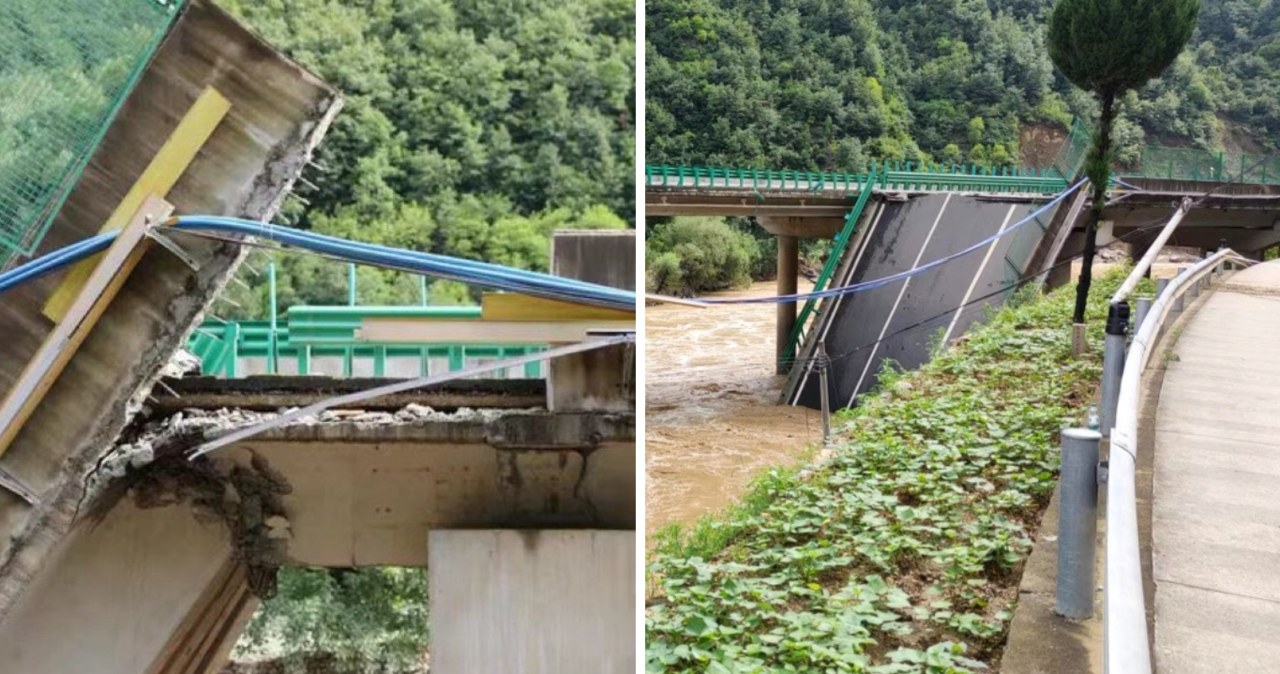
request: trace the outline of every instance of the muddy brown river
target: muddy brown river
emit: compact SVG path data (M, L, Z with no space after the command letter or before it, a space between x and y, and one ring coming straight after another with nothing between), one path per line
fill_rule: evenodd
M785 377L774 376L775 305L747 305L702 309L676 305L659 305L646 308L646 522L649 535L670 523L694 523L700 516L721 510L741 495L752 477L770 467L794 463L810 443L821 439L821 418L814 410L776 405ZM740 291L720 293L716 297L768 296L775 293L774 282L762 282Z

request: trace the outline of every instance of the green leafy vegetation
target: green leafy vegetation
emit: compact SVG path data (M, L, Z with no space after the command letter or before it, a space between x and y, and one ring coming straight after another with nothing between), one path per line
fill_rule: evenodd
M1097 118L1098 103L1053 70L1046 39L1052 0L851 0L839 3L805 0L761 4L737 0L650 0L647 4L646 79L647 157L649 163L744 166L814 170L850 170L870 159L969 161L981 164L1046 164L1072 117ZM1272 76L1280 64L1280 3L1272 0L1227 0L1205 4L1189 50L1179 56L1163 77L1121 97L1115 134L1118 160L1130 160L1144 141L1230 151L1269 152L1280 139L1280 80Z
M549 232L555 228L621 228L634 220L634 4L623 0L588 0L570 3L536 0L516 4L446 0L269 0L265 2L231 0L223 4L270 41L342 91L347 102L317 153L316 167L308 170L281 218L286 223L325 233L546 271ZM345 268L333 263L279 256L284 305L346 303ZM248 287L234 287L215 312L227 317L262 317L263 278L248 270L242 278ZM417 281L402 274L363 271L360 286L371 298L418 302ZM437 294L463 301L455 288Z
M1017 595L1016 586L1042 512L1054 488L1058 466L1058 430L1079 421L1101 375L1098 357L1071 358L1069 321L1074 297L1066 288L1043 298L1023 293L956 345L913 373L889 372L877 393L836 419L837 439L809 470L772 470L726 515L703 520L687 532L674 527L659 533L648 568L647 667L649 672L769 672L796 671L954 674L979 671L997 664ZM1098 279L1088 305L1092 316L1105 316L1107 296L1122 282L1124 269ZM1095 354L1102 343L1100 321L1093 321L1089 332Z
M427 638L427 598L425 573L422 569L382 568L358 571L294 568L281 573L278 596L264 602L249 624L235 651L236 660L269 660L282 674L296 672L335 674L362 674L370 671L385 674L414 674L422 672Z
M649 291L678 296L690 296L707 290L720 290L747 285L760 270L763 255L758 239L718 218L702 218L682 217L648 227L646 238L646 284Z

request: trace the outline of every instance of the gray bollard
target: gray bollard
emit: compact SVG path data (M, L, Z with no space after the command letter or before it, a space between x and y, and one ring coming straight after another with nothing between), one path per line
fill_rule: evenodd
M1106 436L1110 436L1115 420L1121 381L1124 369L1130 313L1128 302L1118 302L1111 305L1106 326L1103 360L1103 373L1101 391L1102 398L1099 419L1099 431Z
M1164 293L1170 283L1170 279L1166 278L1162 278L1155 281L1156 293L1156 299L1160 298Z
M1189 299L1194 300L1199 296L1200 290L1200 280L1197 279L1189 284L1186 295Z
M1149 298L1138 298L1136 301L1135 319L1131 333L1136 336L1148 314L1152 305L1153 300Z
M1097 480L1100 434L1089 429L1064 429L1061 434L1061 458L1058 547L1055 612L1070 619L1085 619L1093 616L1094 601L1098 484Z
M1180 295L1174 300L1172 310L1176 312L1182 312L1184 308L1184 301L1185 295ZM1188 268L1183 267L1178 269L1178 275L1180 277L1186 273Z

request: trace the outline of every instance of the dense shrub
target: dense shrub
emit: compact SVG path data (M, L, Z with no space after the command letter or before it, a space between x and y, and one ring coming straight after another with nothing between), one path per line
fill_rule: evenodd
M759 243L749 234L733 227L720 218L676 218L670 222L651 225L648 231L646 260L647 288L652 292L681 296L689 296L705 292L744 286L749 284L762 256Z

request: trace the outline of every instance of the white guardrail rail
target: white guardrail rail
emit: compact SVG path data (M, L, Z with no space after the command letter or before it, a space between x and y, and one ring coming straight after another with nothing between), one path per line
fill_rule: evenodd
M1107 674L1150 674L1152 670L1140 552L1135 483L1138 421L1142 375L1176 301L1185 293L1221 268L1230 265L1248 266L1255 263L1228 249L1223 249L1203 260L1171 281L1160 296L1156 298L1136 331L1125 360L1111 437L1107 483L1104 601L1104 669ZM1145 272L1141 263L1133 272L1138 278ZM1117 301L1124 302L1126 298L1117 293ZM1159 246L1152 246L1152 252L1158 252ZM1136 283L1123 286L1131 289Z

